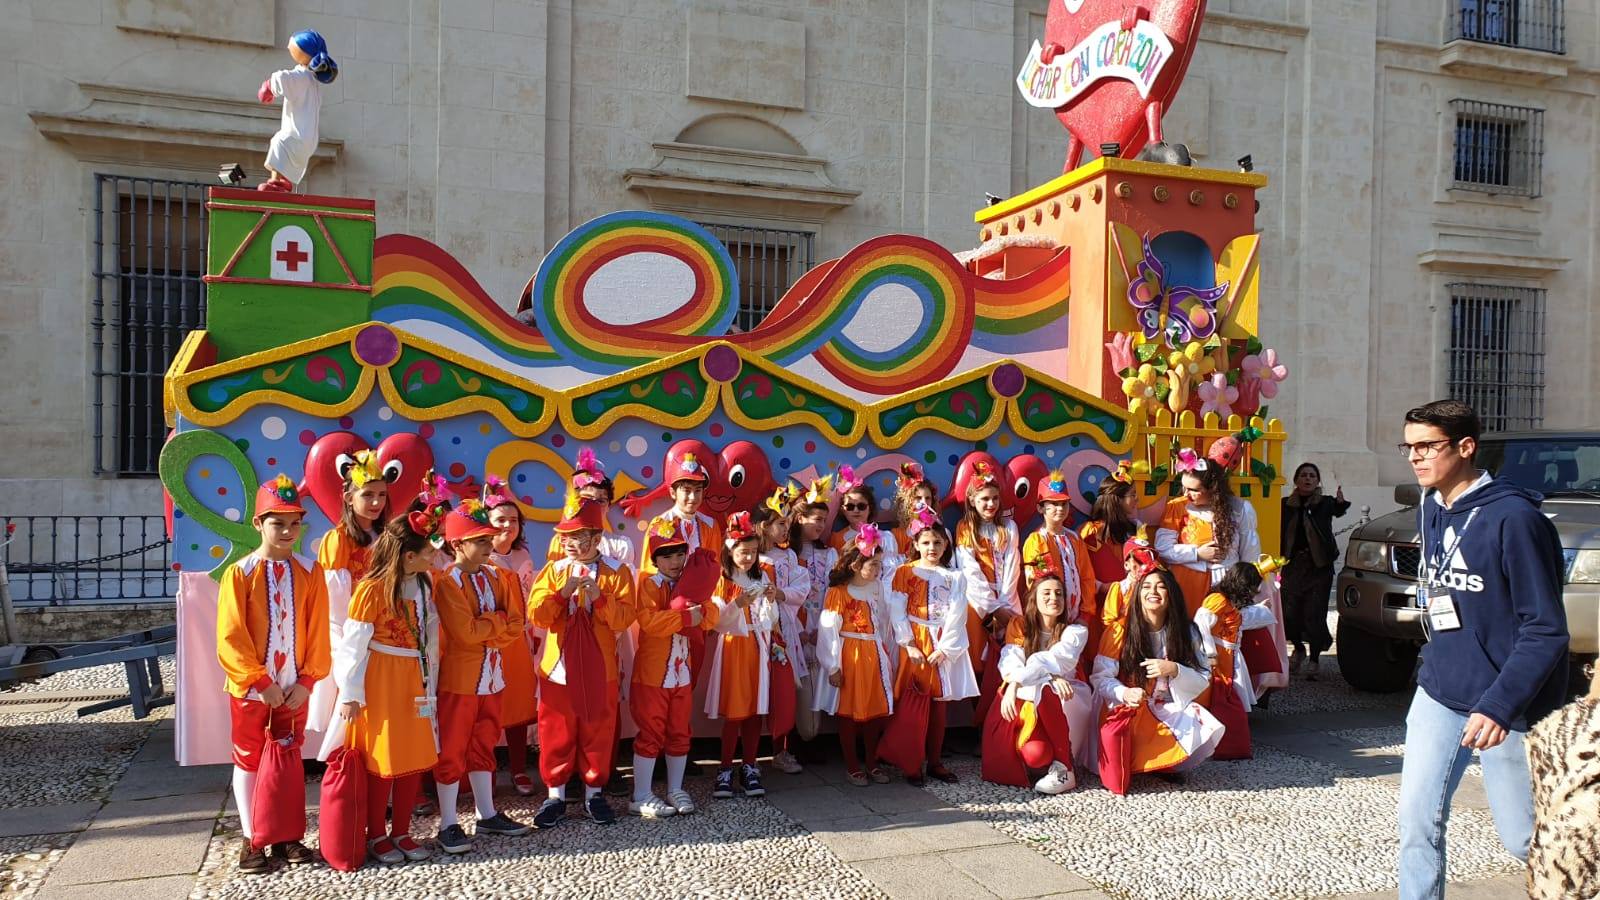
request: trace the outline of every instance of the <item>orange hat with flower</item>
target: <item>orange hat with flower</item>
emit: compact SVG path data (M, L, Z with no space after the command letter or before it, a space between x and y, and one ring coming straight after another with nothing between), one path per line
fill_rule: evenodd
M759 537L758 533L748 512L736 512L727 517L724 533L725 544L730 549L739 543Z
M680 520L675 517L667 516L655 520L650 526L649 536L651 543L650 555L653 558L679 550L686 550L689 544Z
M588 499L579 498L573 493L563 511L563 517L556 525L554 531L558 534L568 534L587 530L600 531L604 530L604 510L602 504Z
M287 475L279 474L276 478L264 483L260 486L256 495L254 517L258 519L271 514L305 514L305 509L300 503L299 492L292 480Z

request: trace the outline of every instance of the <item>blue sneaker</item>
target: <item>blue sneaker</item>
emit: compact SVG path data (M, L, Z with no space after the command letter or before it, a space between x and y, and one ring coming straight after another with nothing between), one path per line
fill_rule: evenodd
M546 829L554 827L559 824L566 817L565 801L557 798L547 798L541 805L534 818L534 827L541 829Z

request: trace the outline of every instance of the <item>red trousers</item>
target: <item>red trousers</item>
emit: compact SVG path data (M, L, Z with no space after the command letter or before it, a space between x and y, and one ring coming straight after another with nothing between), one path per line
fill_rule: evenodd
M669 756L686 756L690 748L692 712L692 685L668 688L635 683L632 688L629 704L638 731L634 740L633 751L636 756L655 758L664 752Z
M367 795L367 837L369 841L375 841L387 836L397 839L408 835L414 807L421 787L422 772L390 779L369 771ZM389 823L392 816L392 827Z
M447 784L456 783L469 771L495 771L497 765L494 751L501 733L499 695L458 694L441 692L438 696L440 747L439 759L434 771L437 782Z
M1050 689L1044 688L1040 702L1036 706L1038 717L1038 725L1028 741L1021 749L1024 761L1030 768L1041 769L1048 768L1051 762L1058 761L1069 766L1073 765L1070 729L1060 696Z
M609 780L616 744L615 720L618 714L618 685L609 683L603 693L605 700L605 712L597 719L579 719L570 700L567 686L546 680L541 682L538 709L541 745L539 765L542 779L546 785L565 785L577 770L588 787L601 787Z
M291 734L299 741L303 741L309 710L309 703L304 704L297 710L290 710L285 704L273 709L258 700L248 700L230 696L230 714L233 764L244 771L257 772L270 728L273 739L280 739Z

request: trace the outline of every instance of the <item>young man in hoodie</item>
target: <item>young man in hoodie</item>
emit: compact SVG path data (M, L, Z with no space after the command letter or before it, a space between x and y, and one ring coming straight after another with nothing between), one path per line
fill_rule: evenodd
M1446 871L1445 832L1452 796L1475 749L1480 755L1485 789L1501 841L1511 854L1526 860L1532 827L1532 793L1523 741L1530 725L1562 703L1566 685L1568 634L1562 598L1563 561L1557 530L1538 509L1542 498L1478 469L1474 459L1482 426L1476 412L1463 402L1436 401L1406 413L1402 449L1425 493L1419 510L1422 552L1418 597L1429 636L1408 717L1399 806L1399 893L1402 900L1443 897Z

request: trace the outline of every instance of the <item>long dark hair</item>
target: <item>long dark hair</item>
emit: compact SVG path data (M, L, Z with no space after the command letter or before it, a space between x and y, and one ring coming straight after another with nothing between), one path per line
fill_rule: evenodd
M1022 625L1025 652L1030 654L1047 650L1059 641L1070 622L1067 615L1064 578L1054 571L1047 571L1034 579L1024 606ZM1063 587L1063 608L1061 616L1052 628L1046 629L1037 599L1039 586L1049 581L1054 581Z
M1237 537L1238 526L1229 470L1213 462L1204 470L1185 474L1198 480L1202 487L1212 491L1211 511L1213 528L1213 539L1219 550L1224 554L1234 547Z
M1222 595L1235 609L1241 609L1252 604L1263 581L1261 574L1254 563L1240 562L1231 566L1215 586L1215 592Z
M398 619L406 619L400 600L404 577L403 566L404 555L409 552L419 553L432 548L428 536L416 534L409 524L406 517L401 516L388 521L372 544L368 574L361 580L378 582L387 599L391 613Z
M850 542L845 548L835 566L830 572L828 582L829 587L834 587L846 584L855 576L856 570L868 557L861 553L855 542ZM882 550L880 546L875 552L874 556L881 554Z
M1125 498L1133 492L1134 485L1109 479L1101 484L1090 511L1089 521L1104 523L1106 539L1119 547L1137 533L1137 524L1124 508Z
M795 512L794 519L791 524L789 546L797 552L806 542L803 536L803 527L799 520L802 514L820 512L826 515L829 506L824 503L812 503L799 506ZM810 542L813 549L824 549L828 547L826 522L816 539Z
M916 537L907 537L911 546L902 550L907 559L913 562L921 558L916 546L917 541L923 532L933 532L944 540L944 550L939 560L941 566L948 568L953 560L954 548L952 537L942 522L936 522L919 531Z
M966 526L965 531L973 543L974 550L980 538L980 529L983 521L973 502L976 495L987 488L1001 489L998 482L981 483L975 478L968 482L965 492L961 523ZM998 508L992 523L996 528L996 549L1003 549L1008 537L1003 525L1003 508Z
M1142 660L1154 657L1154 644L1142 611L1142 587L1151 578L1159 578L1166 588L1167 606L1165 629L1166 659L1191 668L1199 668L1192 632L1192 624L1179 583L1169 570L1158 568L1148 574L1135 586L1128 604L1125 621L1125 634L1119 661L1118 678L1124 685L1139 686L1145 682Z
M374 543L377 533L384 529L391 500L387 494L388 485L386 481L386 498L384 507L373 521L370 529L356 517L351 502L352 492L360 488L347 479L342 482L341 516L337 526L344 535L359 547L369 547Z

